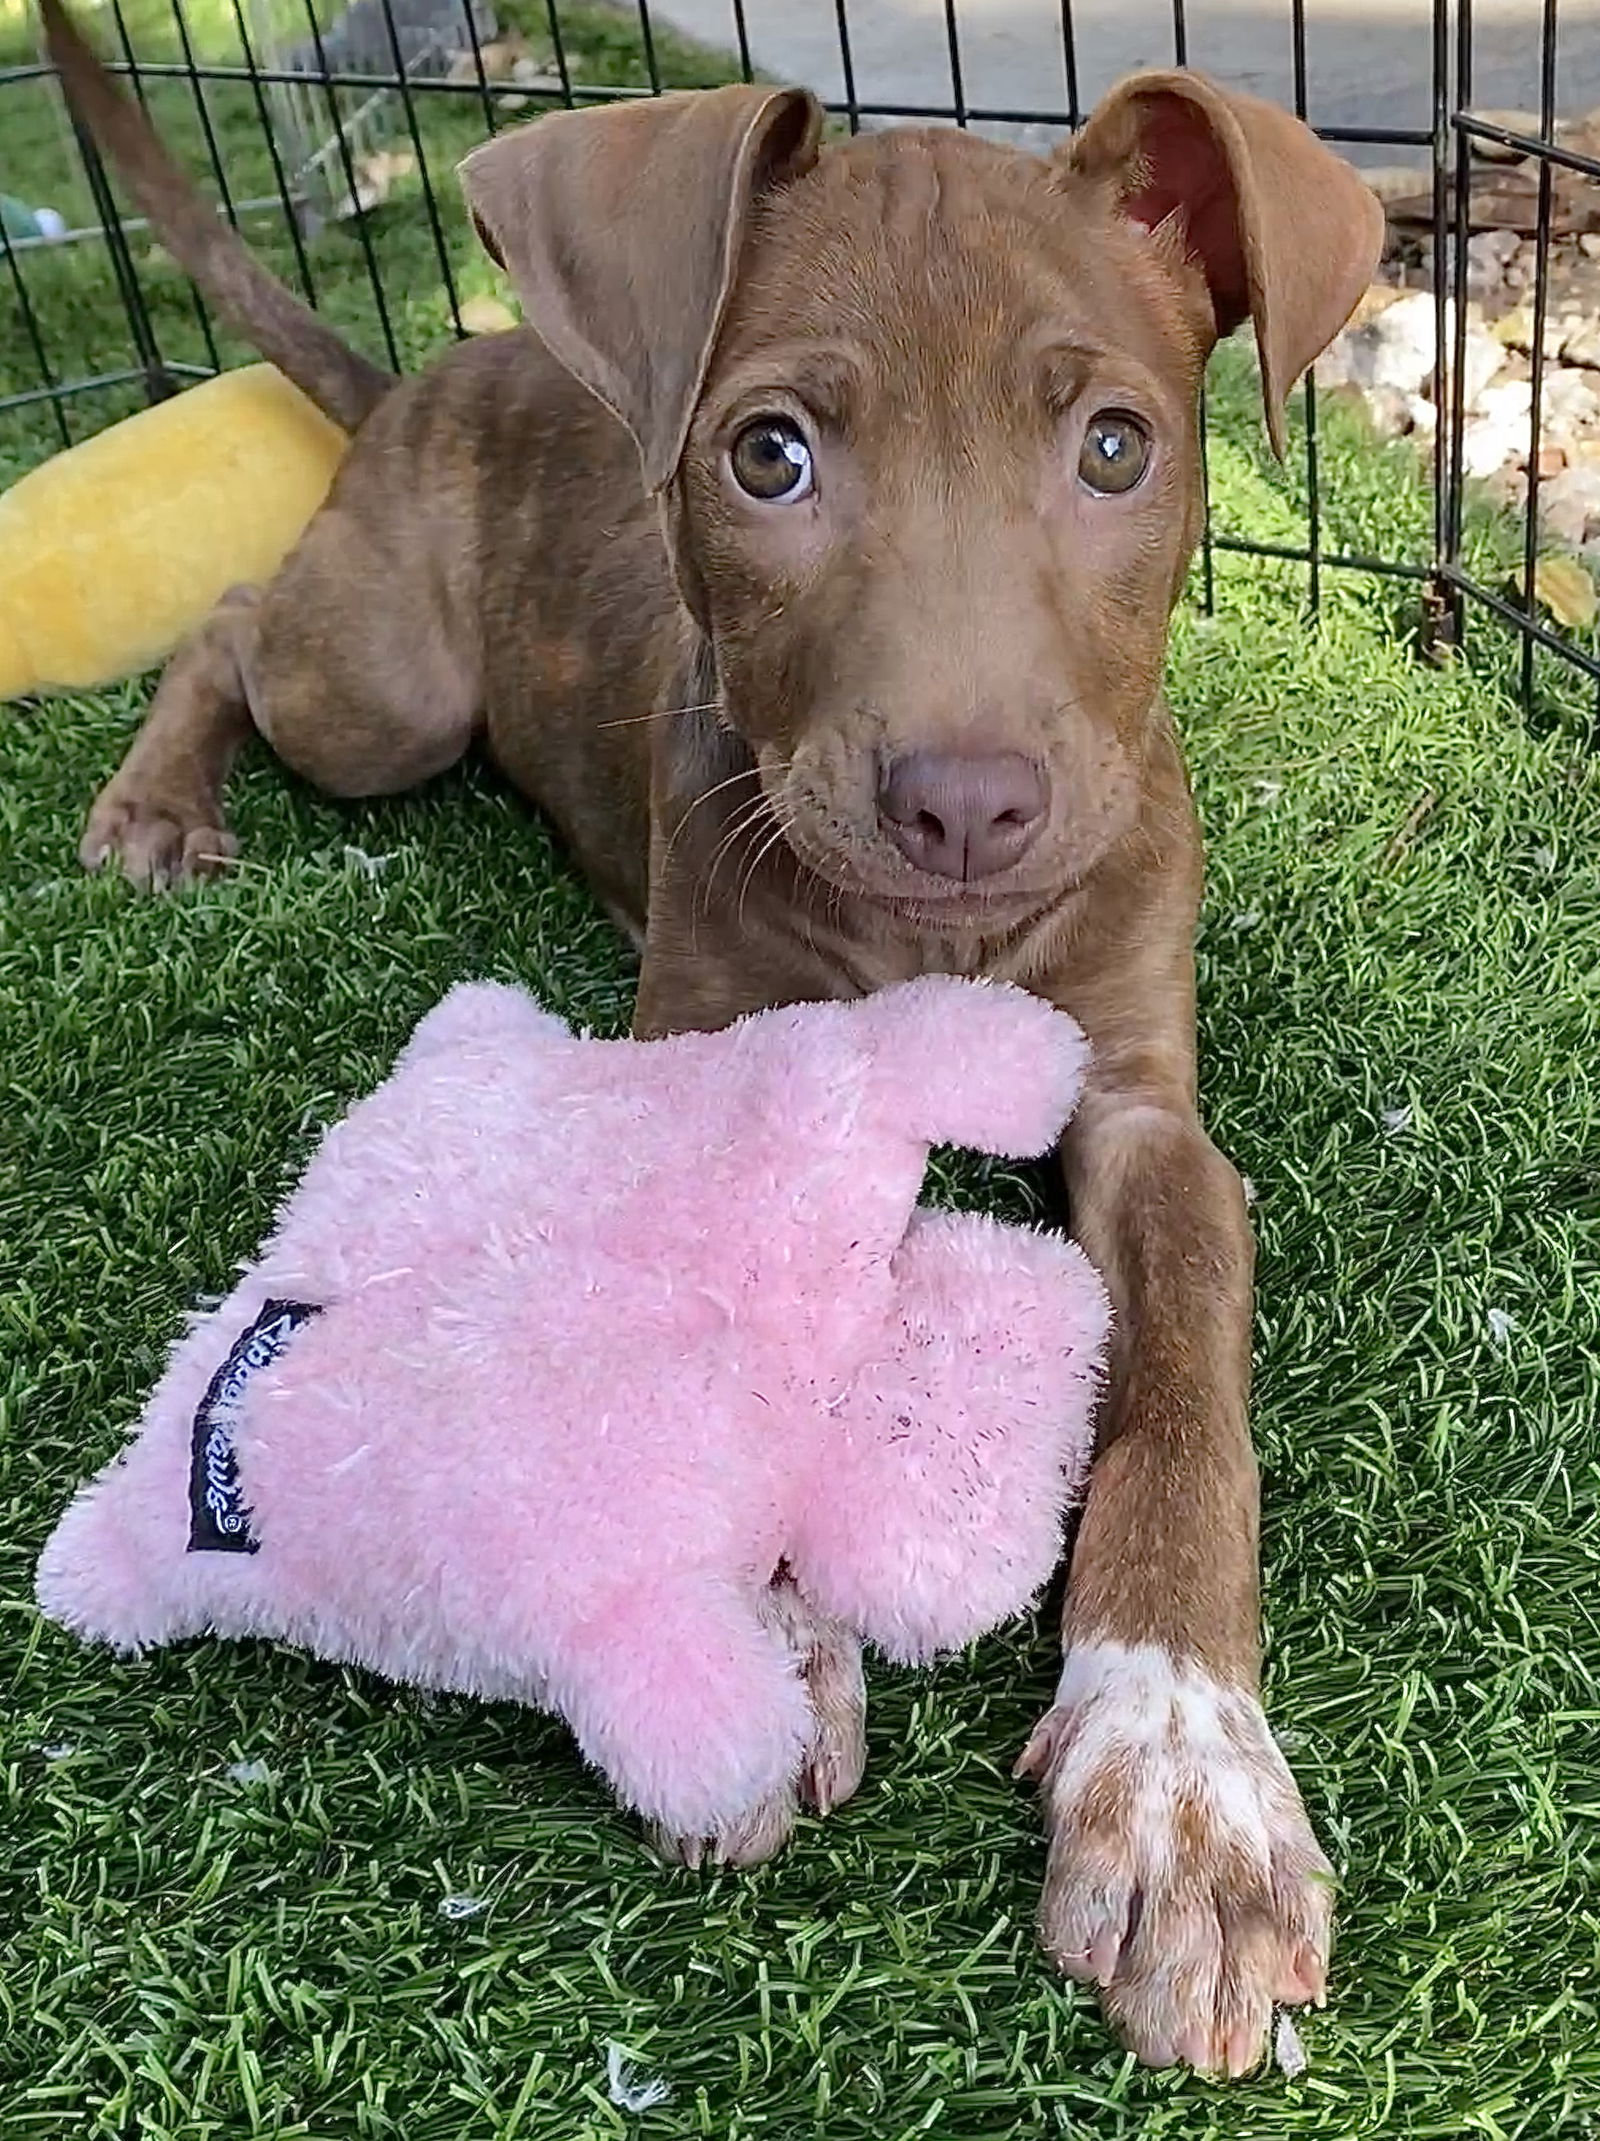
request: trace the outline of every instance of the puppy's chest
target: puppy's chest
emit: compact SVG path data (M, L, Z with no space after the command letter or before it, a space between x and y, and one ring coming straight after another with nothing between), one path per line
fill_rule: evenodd
M781 926L824 954L840 974L839 994L867 994L930 974L1013 983L1047 995L1070 964L1078 933L1071 900L1010 930L986 932L980 928L959 932L918 925L916 918L891 915L862 906L864 911L837 910L831 930L821 934L802 912L785 909Z

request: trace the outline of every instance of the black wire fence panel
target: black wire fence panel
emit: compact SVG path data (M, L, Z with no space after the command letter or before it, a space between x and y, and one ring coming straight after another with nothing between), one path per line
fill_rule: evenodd
M1253 391L1246 348L1220 358L1209 392L1231 418L1208 431L1210 506L1196 581L1202 602L1226 601L1231 560L1241 552L1302 573L1310 605L1322 602L1330 573L1370 575L1398 589L1434 649L1459 642L1468 616L1515 635L1523 700L1600 693L1600 654L1588 618L1543 598L1551 536L1544 507L1559 455L1547 438L1553 296L1576 237L1600 253L1600 133L1571 126L1586 103L1600 107L1600 29L1563 48L1556 0L1525 0L1525 20L1474 16L1472 0L1134 0L1116 11L1092 0L734 0L428 0L80 0L80 13L170 142L268 262L380 362L407 368L471 328L500 285L467 226L452 166L484 136L542 111L768 74L817 88L842 132L908 122L952 123L1042 150L1065 138L1115 78L1137 66L1192 65L1285 103L1372 175L1388 199L1410 191L1388 278L1412 283L1433 318L1425 390L1437 419L1416 430L1426 481L1409 525L1394 526L1392 487L1363 495L1364 417L1351 396L1320 393L1314 376L1297 400L1288 470L1271 478L1242 406ZM67 115L27 5L0 12L0 478L192 380L245 358L161 251ZM1470 373L1474 280L1486 231L1512 231L1526 264L1531 379L1514 480L1490 501L1476 491ZM1271 481L1279 539L1247 542L1229 531L1229 495ZM1521 187L1508 213L1502 176L1510 170Z

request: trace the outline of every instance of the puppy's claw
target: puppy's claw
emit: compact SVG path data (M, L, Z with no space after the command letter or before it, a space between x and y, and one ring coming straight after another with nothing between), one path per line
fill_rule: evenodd
M664 1863L693 1871L699 1870L703 1860L705 1839L697 1835L678 1835L652 1823L648 1833L648 1839L651 1846Z
M113 782L94 804L79 847L80 864L93 873L114 865L135 885L157 893L225 868L237 854L238 840L220 824L220 811L215 797L160 801L122 790Z
M674 1834L655 1824L649 1834L658 1855L667 1863L693 1870L754 1867L775 1855L789 1840L797 1810L794 1790L787 1788L775 1793L714 1835Z
M1109 1928L1100 1933L1091 1944L1088 1954L1088 1977L1093 1982L1104 1987L1112 1982L1121 1955L1122 1939L1120 1932Z
M1197 2025L1192 2025L1180 2034L1175 2048L1175 2059L1166 2063L1184 2063L1201 2072L1209 2071L1213 2065L1212 2049L1208 2033Z
M1326 1973L1324 1964L1310 1941L1302 1940L1283 1961L1273 1995L1278 2004L1285 2006L1326 2005Z
M1226 2072L1230 2078L1241 2078L1259 2064L1264 2052L1264 2042L1252 2029L1237 2026L1228 2037Z
M816 1736L799 1779L801 1800L816 1815L823 1818L854 1796L864 1775L866 1751L863 1707L854 1705L841 1709L837 1707L818 1711Z
M1050 1727L1051 1719L1049 1713L1034 1729L1023 1749L1014 1762L1011 1773L1013 1779L1020 1781L1037 1781L1044 1773L1049 1763L1053 1739Z
M720 1867L749 1868L766 1862L786 1845L792 1833L796 1812L796 1797L790 1789L775 1794L752 1811L745 1819L713 1840L713 1863Z

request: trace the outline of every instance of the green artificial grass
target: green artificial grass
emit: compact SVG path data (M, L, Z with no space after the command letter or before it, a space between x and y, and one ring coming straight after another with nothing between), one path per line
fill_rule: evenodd
M1216 616L1180 611L1170 673L1208 833L1211 879L1200 944L1205 1100L1214 1131L1254 1185L1260 1246L1256 1421L1263 1465L1270 1704L1344 1891L1330 2008L1303 2024L1310 2070L1231 2086L1136 2069L1034 1949L1031 1920L1044 1857L1033 1801L1008 1768L1055 1678L1047 1614L930 1673L872 1672L871 1771L862 1795L753 1876L664 1872L547 1720L508 1708L422 1697L264 1645L203 1644L120 1663L39 1624L30 1600L33 1559L74 1485L115 1451L190 1304L225 1289L326 1121L383 1074L413 1021L459 976L515 977L599 1031L625 1027L634 969L532 813L478 766L397 803L334 807L252 753L231 799L244 853L226 880L155 901L73 865L84 807L134 730L147 685L0 714L0 2137L661 2138L985 2141L1005 2137L1533 2136L1600 2133L1598 1229L1600 778L1579 709L1545 666L1532 719L1514 702L1511 653L1484 630L1449 671L1414 659L1403 588L1330 573L1320 620L1307 621L1302 567L1218 557ZM1425 556L1429 509L1412 463L1330 410L1321 430L1329 543ZM1227 352L1214 379L1212 464L1219 524L1272 543L1304 533L1305 472L1268 466L1242 361ZM942 1159L935 1194L1036 1210L1029 1183ZM609 2044L672 2092L637 2115L608 2099ZM65 277L59 319L115 327L102 289ZM1509 532L1482 520L1471 537L1484 570L1513 555ZM0 430L16 466L46 449L28 420Z

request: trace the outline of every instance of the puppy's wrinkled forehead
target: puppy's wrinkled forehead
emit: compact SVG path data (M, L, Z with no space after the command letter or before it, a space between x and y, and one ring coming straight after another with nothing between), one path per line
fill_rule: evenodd
M713 370L720 377L816 343L850 351L867 361L860 391L929 417L954 394L1014 393L1019 364L1048 342L1114 351L1184 387L1204 366L1206 320L1185 303L1162 248L1114 214L1103 192L1061 164L983 141L953 129L929 128L868 135L824 150L813 169L764 200L751 222Z

